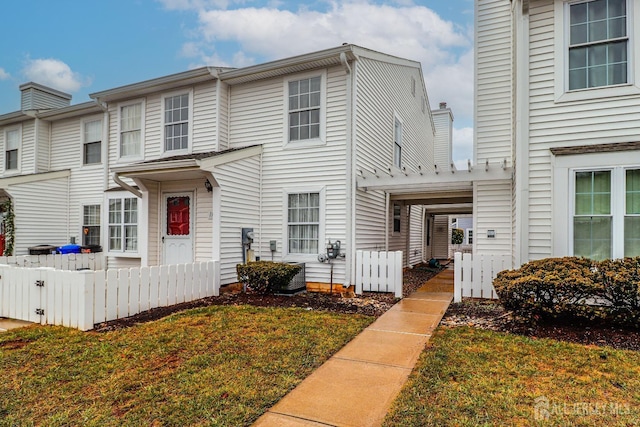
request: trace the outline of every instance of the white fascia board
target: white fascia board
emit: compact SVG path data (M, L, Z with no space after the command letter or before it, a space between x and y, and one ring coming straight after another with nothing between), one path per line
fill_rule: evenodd
M100 113L104 111L102 107L94 101L87 102L66 107L49 110L44 110L36 114L36 117L45 120L57 120L88 114Z
M0 188L7 189L9 186L49 180L64 178L68 178L72 172L69 170L60 170L62 171L48 172L35 174L12 176L14 177L0 178Z
M174 88L178 87L216 79L221 71L219 68L207 67L202 67L193 70L165 76L132 84L89 94L90 98L94 99L99 102L110 101L142 96L149 93L165 91Z

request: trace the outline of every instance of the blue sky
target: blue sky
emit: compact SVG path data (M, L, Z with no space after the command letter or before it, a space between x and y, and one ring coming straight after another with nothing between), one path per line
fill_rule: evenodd
M336 46L346 42L421 62L432 107L436 109L440 101L447 101L454 113L454 157L461 165L472 157L473 95L473 0L314 0L304 2L285 0L23 0L2 2L3 24L0 28L0 115L19 109L20 96L18 86L31 80L73 94L72 104L90 101L88 94L205 65L239 67Z

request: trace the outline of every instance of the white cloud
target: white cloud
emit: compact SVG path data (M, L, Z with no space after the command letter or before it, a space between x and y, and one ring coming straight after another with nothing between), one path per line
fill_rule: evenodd
M444 20L429 8L410 4L404 1L396 2L407 6L373 4L363 1L329 2L329 10L318 11L303 7L295 11L277 9L273 6L261 8L246 7L229 10L211 7L215 1L199 0L161 0L165 5L171 4L198 11L200 26L192 35L196 38L183 46L183 54L189 51L191 57L199 57L201 61L214 58L223 61L219 63L205 63L209 65L229 65L237 67L337 46L344 42L357 44L371 49L421 62L431 103L436 106L440 101L447 101L458 120L467 125L472 121L473 89L473 64L472 35L469 28L461 28L449 21ZM222 55L224 43L232 43L237 46L233 55Z
M461 128L453 128L453 139L452 156L455 164L458 169L467 169L467 160L473 160L473 128L469 127Z
M466 168L466 158L472 158L472 131L470 127L473 121L473 31L471 27L462 27L443 19L432 10L408 0L391 0L384 4L375 4L367 0L329 0L325 2L329 7L321 12L304 5L293 11L278 8L280 0L271 0L268 7L240 7L225 9L230 5L246 4L241 0L159 0L167 7L190 9L198 13L199 26L190 33L192 40L183 46L182 54L201 62L197 65L231 66L238 67L337 46L345 42L421 62L431 106L436 109L440 101L446 101L454 113L459 149ZM233 53L226 53L231 44Z
M4 69L0 67L0 80L6 80L10 78L11 77L9 73L4 70Z
M72 71L70 67L65 63L57 59L50 58L48 59L29 59L24 67L23 72L27 79L65 92L74 92L78 90L82 87L91 84L89 80L84 78L79 74Z

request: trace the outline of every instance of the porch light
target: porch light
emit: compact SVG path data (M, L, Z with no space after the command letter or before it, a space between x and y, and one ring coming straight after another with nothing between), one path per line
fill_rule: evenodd
M212 185L208 179L206 179L204 183L205 189L206 187L207 192L212 192L213 188Z

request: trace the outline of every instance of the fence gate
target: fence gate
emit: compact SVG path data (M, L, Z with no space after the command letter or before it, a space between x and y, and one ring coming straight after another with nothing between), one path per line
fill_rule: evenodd
M4 317L44 324L46 323L46 315L47 295L46 282L47 274L54 269L48 268L26 269L19 269L7 267L0 268L0 317Z
M401 298L403 293L403 251L390 252L382 251L366 251L358 250L356 253L356 290L359 294L363 291L378 292L393 292L395 296Z

